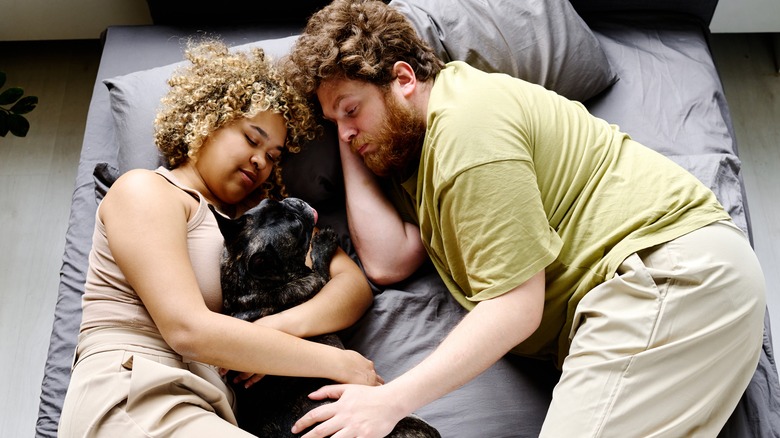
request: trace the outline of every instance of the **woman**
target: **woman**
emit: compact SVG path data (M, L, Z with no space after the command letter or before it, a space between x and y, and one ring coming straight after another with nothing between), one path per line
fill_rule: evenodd
M360 270L342 250L331 261L331 280L317 296L297 308L251 323L220 314L219 257L223 241L207 203L235 217L261 198L283 194L280 169L276 164L284 150L310 135L315 124L304 101L297 96L258 49L248 53L230 53L223 43L213 41L189 46L186 55L192 65L170 78L170 91L157 118L155 140L170 169L128 171L115 182L98 209L83 305L83 318L71 381L63 408L59 436L161 436L175 433L187 436L251 436L236 426L232 392L222 379L225 369L244 371L237 379L249 386L265 374L323 377L338 381L375 385L382 383L371 362L357 353L306 341L300 338L342 329L354 323L371 303L372 294Z

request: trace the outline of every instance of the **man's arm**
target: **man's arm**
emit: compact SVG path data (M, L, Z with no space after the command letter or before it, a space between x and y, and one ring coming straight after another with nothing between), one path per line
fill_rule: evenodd
M366 274L370 280L379 285L387 285L403 280L413 273L427 259L427 254L422 244L418 227L413 224L403 221L395 208L384 195L374 175L365 165L359 155L354 154L346 143L340 142L340 151L345 184L347 215L351 237Z
M469 382L497 361L512 348L529 337L540 325L544 304L545 280L544 271L540 271L524 283L503 295L478 303L451 332L434 352L415 367L384 386L370 387L358 385L333 385L324 387L309 396L316 399L332 398L340 400L312 410L298 421L294 428L295 433L317 423L319 424L303 438L316 438L330 436L341 430L348 436L381 437L386 435L400 419L421 407Z

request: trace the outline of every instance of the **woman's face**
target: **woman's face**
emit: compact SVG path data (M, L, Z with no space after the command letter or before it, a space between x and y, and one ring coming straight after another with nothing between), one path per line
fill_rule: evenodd
M222 204L234 205L242 201L268 179L276 162L280 159L286 139L286 125L284 119L280 114L266 111L259 113L251 118L242 118L226 125L212 133L197 153L193 163L207 191Z

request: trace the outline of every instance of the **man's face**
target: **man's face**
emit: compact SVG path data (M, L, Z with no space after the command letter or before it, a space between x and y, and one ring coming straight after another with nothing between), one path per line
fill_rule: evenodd
M369 169L381 176L404 173L409 164L418 156L424 139L426 126L424 116L420 114L409 104L394 93L392 85L384 89L361 81L347 80L332 80L322 84L317 93L325 118L336 123L340 139L349 144L352 151L361 155Z

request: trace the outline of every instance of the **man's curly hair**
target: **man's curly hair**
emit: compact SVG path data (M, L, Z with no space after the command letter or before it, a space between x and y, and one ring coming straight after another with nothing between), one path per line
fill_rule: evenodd
M424 81L432 79L445 65L418 35L413 27L403 14L379 0L336 0L312 16L302 34L297 40L283 66L286 74L298 89L309 101L314 101L316 91L324 80L343 78L366 81L382 87L394 80L392 69L395 62L402 61L410 64L419 80Z
M269 111L282 115L286 121L287 133L285 148L291 152L299 152L299 143L314 138L318 125L308 103L266 57L262 49L256 48L246 52L230 51L224 43L216 39L188 40L185 57L191 63L176 71L168 81L170 90L161 102L162 106L155 119L155 142L169 168L176 168L195 156L208 137L216 130L243 117L254 117L258 112ZM281 166L276 165L271 177L261 186L262 196L278 198L285 194L281 176Z

